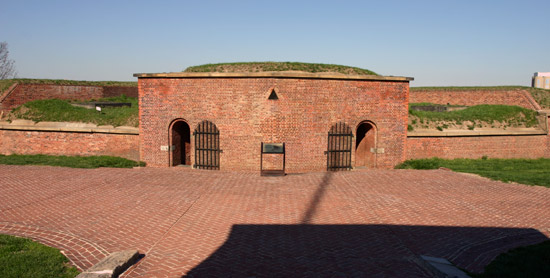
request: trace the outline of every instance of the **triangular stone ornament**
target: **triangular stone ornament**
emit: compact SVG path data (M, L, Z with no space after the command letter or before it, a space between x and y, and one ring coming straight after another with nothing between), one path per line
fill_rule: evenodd
M270 94L268 98L268 99L273 100L278 100L278 97L275 91L275 89L272 89Z

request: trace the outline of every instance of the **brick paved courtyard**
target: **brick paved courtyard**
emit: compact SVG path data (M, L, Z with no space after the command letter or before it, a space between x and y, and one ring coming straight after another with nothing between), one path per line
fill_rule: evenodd
M261 177L256 173L234 173L181 169L72 169L42 166L0 166L0 232L32 238L62 250L79 269L86 269L110 253L134 248L146 255L126 273L124 277L178 277L185 275L192 277L216 276L237 277L432 277L429 271L418 259L418 254L445 258L461 267L477 273L498 254L512 247L540 242L550 236L550 189L497 182L471 175L445 171L383 170L336 173L314 173L282 177Z

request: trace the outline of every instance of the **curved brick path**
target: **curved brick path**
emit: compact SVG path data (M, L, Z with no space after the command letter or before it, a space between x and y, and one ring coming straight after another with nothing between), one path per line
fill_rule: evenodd
M318 173L277 177L259 177L257 173L230 173L181 169L72 169L42 166L0 166L0 232L31 238L62 250L78 268L86 269L111 252L136 248L147 255L123 276L130 277L228 276L239 277L292 276L315 277L430 277L430 273L418 260L418 255L443 257L470 271L479 271L498 254L510 248L540 242L550 235L550 189L497 182L471 175L442 171L385 170L337 173Z

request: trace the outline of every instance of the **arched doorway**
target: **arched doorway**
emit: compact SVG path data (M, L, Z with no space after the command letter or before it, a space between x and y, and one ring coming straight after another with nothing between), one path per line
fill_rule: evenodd
M355 167L376 168L376 154L372 150L376 148L376 127L370 122L362 122L357 128L356 136L355 157Z
M176 120L172 125L171 132L171 136L172 156L171 166L186 165L191 165L190 150L190 127L185 121L181 120Z

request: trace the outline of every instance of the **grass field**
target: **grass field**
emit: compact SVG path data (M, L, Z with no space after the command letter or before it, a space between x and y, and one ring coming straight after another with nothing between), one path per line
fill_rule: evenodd
M240 63L228 63L210 64L188 67L184 72L254 72L277 71L301 71L314 73L323 72L334 72L347 74L368 75L377 75L375 72L365 69L340 65L311 63L289 62L242 62Z
M145 166L144 162L138 162L119 157L105 156L67 156L37 155L23 155L14 154L10 155L0 155L0 164L13 165L41 165L56 166L76 168L97 168L101 167L122 168L131 168L139 166Z
M441 167L448 168L454 171L477 174L485 177L506 182L515 182L530 185L537 185L550 187L550 159L543 158L537 159L457 159L449 160L437 158L408 160L396 166L395 169L437 169Z
M59 250L43 245L27 239L4 235L0 235L0 277L7 278L19 278L23 277L44 278L56 277L63 278L72 278L79 274L78 270L69 264L69 260L61 254Z
M72 122L93 123L99 125L128 126L138 127L139 123L139 110L137 98L122 96L117 97L103 98L98 101L128 102L133 105L130 107L104 107L100 113L94 109L88 109L81 107L72 106L69 101L54 99L30 101L13 110L11 117L22 119L32 120L36 122L44 121L63 122Z
M487 266L482 274L469 274L474 278L518 278L522 277L537 278L545 278L550 277L550 241L546 241L539 244L513 249L506 253L500 255Z

